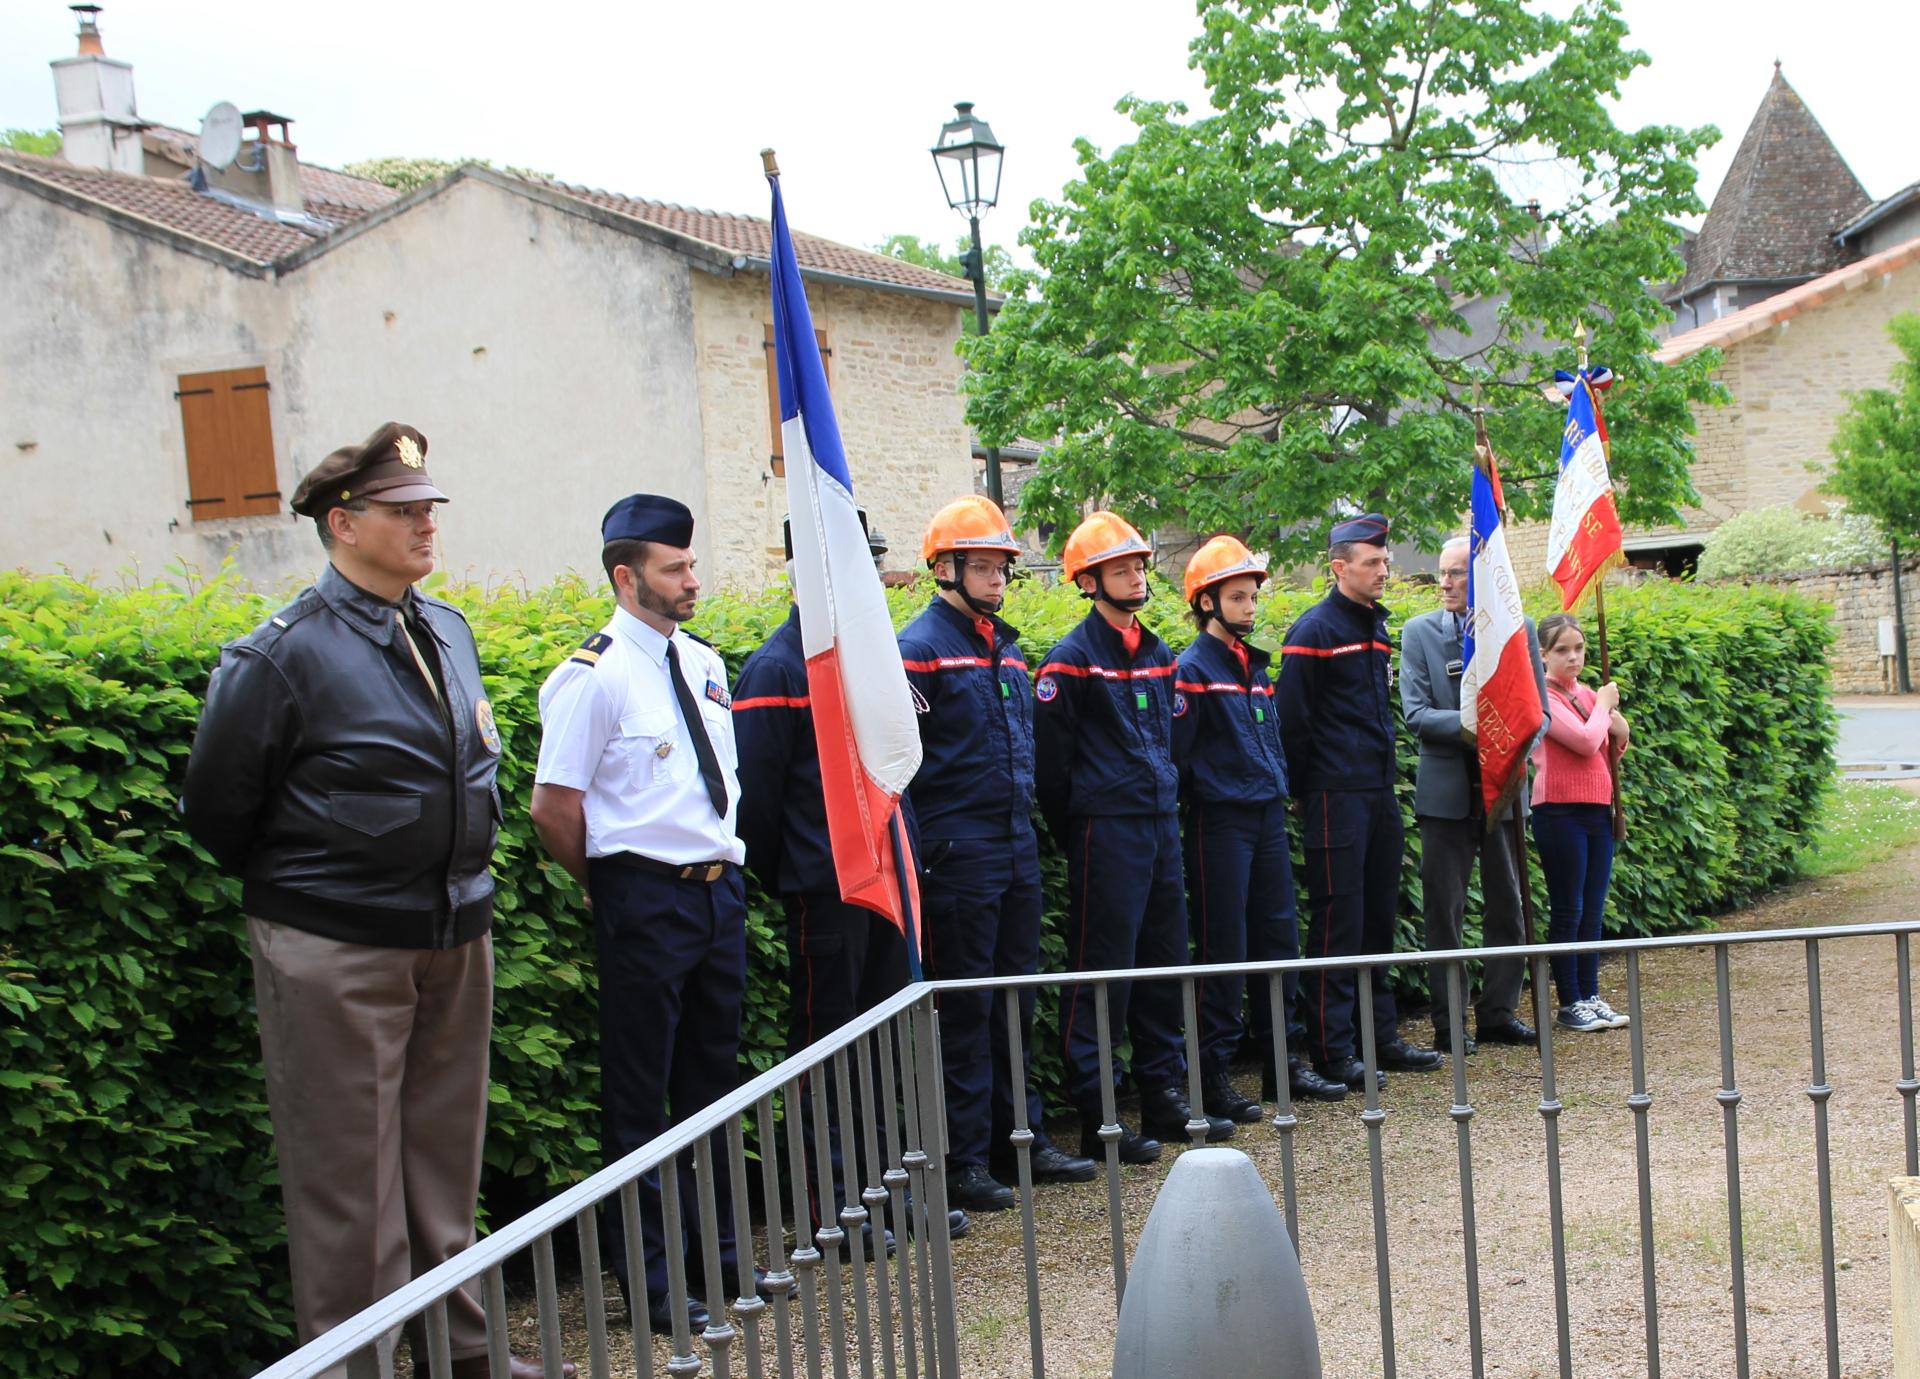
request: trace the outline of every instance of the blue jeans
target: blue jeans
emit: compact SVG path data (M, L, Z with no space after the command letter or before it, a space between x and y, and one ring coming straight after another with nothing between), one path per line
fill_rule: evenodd
M1533 832L1549 894L1549 943L1588 943L1600 941L1614 849L1610 806L1603 804L1537 804L1532 811ZM1587 953L1574 956L1556 956L1550 960L1561 1006L1598 996L1598 954Z

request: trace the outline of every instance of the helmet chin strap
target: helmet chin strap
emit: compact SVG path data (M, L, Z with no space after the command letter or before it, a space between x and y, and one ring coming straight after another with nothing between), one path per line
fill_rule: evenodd
M958 593L961 599L977 616L988 616L997 615L1004 603L1004 597L989 601L977 598L965 588L964 580L953 580L940 578L936 573L935 578L936 586L943 591Z
M1250 636L1255 629L1256 623L1252 620L1242 623L1231 622L1221 612L1217 597L1212 600L1212 607L1206 610L1206 617L1217 623L1235 637L1243 641Z
M1119 611L1131 614L1136 613L1149 602L1150 595L1146 593L1136 596L1123 598L1112 595L1107 590L1105 565L1095 568L1094 574L1096 583L1095 592L1089 595L1082 595L1096 601L1103 601Z

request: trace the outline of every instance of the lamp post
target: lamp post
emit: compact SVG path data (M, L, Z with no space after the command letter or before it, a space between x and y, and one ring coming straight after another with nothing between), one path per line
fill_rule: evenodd
M931 151L950 207L968 218L972 247L963 262L963 272L974 283L977 333L983 336L989 331L986 284L979 217L998 203L1003 147L997 142L988 124L974 115L972 102L957 102L955 117L943 125L938 141ZM1004 507L998 448L987 448L986 473L988 495L995 504Z

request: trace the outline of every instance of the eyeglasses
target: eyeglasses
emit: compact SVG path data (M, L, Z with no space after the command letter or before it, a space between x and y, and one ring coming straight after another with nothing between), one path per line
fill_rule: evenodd
M398 504L385 503L374 501L369 505L372 510L413 525L430 517L437 519L439 515L437 511L439 504L431 499L418 502Z
M1438 571L1439 578L1443 580L1458 580L1467 578L1468 570L1464 567L1441 567Z
M1009 581L1013 578L1015 567L1011 561L993 562L971 559L964 562L964 572L982 578L989 579L996 576Z

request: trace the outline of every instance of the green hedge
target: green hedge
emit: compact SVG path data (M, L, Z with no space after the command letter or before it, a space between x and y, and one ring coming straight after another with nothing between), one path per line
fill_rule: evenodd
M110 1375L168 1369L239 1373L287 1348L289 1315L280 1217L236 882L221 877L178 828L174 796L216 649L272 610L228 583L104 592L63 579L0 574L0 1079L7 1109L0 1153L6 1224L0 1247L0 1362L8 1373ZM1828 779L1834 730L1824 657L1832 636L1821 608L1779 591L1658 585L1616 590L1611 605L1615 668L1636 733L1625 782L1633 829L1617 869L1610 927L1640 933L1679 929L1790 872ZM474 623L504 744L500 782L509 809L498 852L497 997L486 1196L497 1215L595 1168L597 1080L592 932L568 879L539 853L525 812L538 739L537 690L547 670L608 614L602 589L567 582L539 591L451 589ZM759 1069L777 1061L784 1024L784 950L776 907L754 889L744 1061ZM735 667L785 616L782 596L709 598L696 625ZM1035 657L1085 613L1074 593L1020 583L1007 610ZM1411 831L1402 887L1402 946L1418 947L1418 834ZM1315 594L1281 589L1265 603L1260 640L1272 643ZM1178 645L1192 635L1175 591L1160 586L1145 618ZM1047 964L1059 969L1063 866L1049 850ZM1432 589L1405 585L1389 595L1399 617L1434 606ZM890 593L897 622L914 615L928 596L924 585ZM1402 805L1410 809L1414 747L1402 738ZM1041 1038L1042 1074L1051 1079L1053 1038Z

